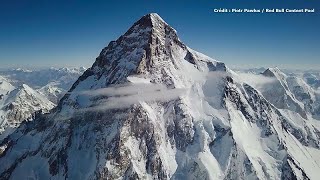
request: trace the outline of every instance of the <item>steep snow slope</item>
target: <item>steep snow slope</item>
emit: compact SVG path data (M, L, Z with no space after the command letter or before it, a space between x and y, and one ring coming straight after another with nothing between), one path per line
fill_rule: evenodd
M280 109L288 109L297 112L306 119L307 119L308 114L314 118L319 119L320 107L319 101L320 99L319 92L318 92L307 84L303 79L299 77L294 74L287 75L277 68L269 68L260 75L256 75L244 73L239 73L240 79L247 79L247 82L260 91L264 96L267 100Z
M148 14L135 23L124 35L104 48L94 63L76 82L59 103L58 107L49 114L40 116L34 121L23 124L12 134L1 143L0 165L0 176L4 179L22 179L26 177L36 179L206 179L315 179L319 177L320 167L317 162L320 144L319 139L320 134L318 122L312 119L306 120L293 110L280 110L270 103L261 93L241 79L223 64L189 48L180 41L175 30L166 23L156 14Z
M7 94L14 89L14 86L9 83L9 82L10 81L5 78L1 76L0 77L0 100L4 99Z
M10 92L16 88L10 84L7 79L1 76L0 77L0 107L3 107L7 98L8 98ZM5 115L4 116L4 112L0 110L0 132L3 131L3 128L1 127L5 126L6 122L3 120Z
M58 82L52 81L54 82L49 82L48 84L44 86L39 89L37 89L38 92L48 98L51 102L56 103L60 100L67 91L67 89L64 89L60 87L60 83ZM71 85L70 86L71 88Z
M28 86L24 84L17 88L11 87L9 92L8 90L0 101L0 118L1 124L0 128L1 138L6 135L5 129L9 128L17 127L22 121L27 120L32 120L37 113L46 113L54 107L54 104ZM12 130L7 130L10 131Z
M267 99L278 108L283 109L287 109L298 112L300 115L306 118L306 114L304 110L304 105L294 97L294 94L290 91L287 80L288 77L282 72L277 68L269 68L261 74L265 76L270 77L274 77L276 80L274 84L271 85L273 86L266 87L262 89L262 93L266 99Z

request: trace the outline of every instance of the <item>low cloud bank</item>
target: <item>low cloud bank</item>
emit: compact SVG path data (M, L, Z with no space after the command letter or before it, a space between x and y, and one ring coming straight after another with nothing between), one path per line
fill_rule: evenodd
M83 92L80 94L86 95L92 97L104 97L100 100L94 105L95 106L82 109L82 111L101 111L111 109L124 108L129 107L134 104L141 102L166 101L178 98L181 95L187 90L183 89L179 89L177 88L173 89L169 89L165 86L160 84L154 84L148 83L150 84L129 84L99 89L98 90L88 91Z

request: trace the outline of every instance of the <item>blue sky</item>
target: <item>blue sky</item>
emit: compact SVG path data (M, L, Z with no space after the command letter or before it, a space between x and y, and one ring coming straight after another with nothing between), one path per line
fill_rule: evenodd
M174 1L162 0L108 1L104 0L90 1L77 1L73 0L63 1L58 0L52 1L44 0L40 1L14 0L0 0L0 67L69 66L90 66L100 52L111 40L115 40L122 34L136 21L146 13L156 12L168 23L176 29L181 40L190 47L214 58L224 62L231 67L249 67L274 66L290 68L307 68L320 69L320 2L316 0L208 0L194 1L188 0ZM313 14L216 14L211 11L215 8L315 8L317 12Z

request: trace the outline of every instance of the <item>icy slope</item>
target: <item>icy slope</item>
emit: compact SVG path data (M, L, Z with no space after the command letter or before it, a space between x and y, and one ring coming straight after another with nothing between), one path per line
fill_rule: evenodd
M288 109L297 112L306 119L307 119L308 114L314 118L319 119L320 107L320 96L318 92L310 86L301 78L294 74L287 75L277 68L269 68L260 75L255 75L248 73L239 73L238 76L242 79L246 79L248 83L260 91L267 100L280 109Z
M8 127L16 127L23 121L27 120L32 120L37 113L45 113L50 111L54 106L54 104L44 97L28 86L24 84L17 88L11 87L10 90L12 91L8 91L0 101L1 103L0 115L1 125L1 133Z
M60 87L60 83L53 81L54 82L49 82L48 84L44 86L39 89L37 89L38 92L50 100L51 102L56 103L60 100L67 91L67 89L64 89ZM71 88L71 85L70 86Z
M300 115L306 118L306 114L304 110L304 105L294 97L294 94L290 91L287 80L288 77L282 72L277 68L269 68L261 74L268 77L273 77L277 80L270 86L266 87L263 88L265 89L261 89L262 93L266 99L267 99L278 108L283 109L287 109L298 112Z
M14 133L1 142L0 165L0 177L4 179L22 179L26 177L35 179L198 179L318 179L320 170L317 160L319 156L319 123L312 119L306 120L293 110L280 110L273 105L258 91L223 64L189 48L180 41L175 30L166 23L156 14L148 14L135 23L125 34L102 50L96 61L77 81L59 103L55 111L39 117L34 121L22 124Z
M10 92L15 89L15 87L9 83L7 79L1 76L0 77L0 108L2 108L4 106L5 102L8 97ZM0 133L2 132L4 128L2 127L6 126L6 121L4 120L5 114L6 113L2 110L0 110Z
M11 91L15 88L13 85L11 85L7 79L1 76L0 77L0 101L2 101L9 93Z

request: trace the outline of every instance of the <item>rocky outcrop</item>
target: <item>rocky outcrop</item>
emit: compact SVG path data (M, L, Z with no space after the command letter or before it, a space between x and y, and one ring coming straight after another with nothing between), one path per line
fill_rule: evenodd
M314 158L319 155L319 130L312 120L308 121L302 118L294 111L289 115L272 104L257 90L245 83L239 82L234 78L235 73L229 69L225 65L189 48L180 41L175 30L166 23L156 14L148 14L136 22L125 34L102 50L96 61L75 83L66 95L61 99L57 108L48 114L39 116L35 121L24 123L12 134L1 142L0 169L0 177L7 179L20 179L25 177L45 179L204 179L282 179L296 178L315 179L320 169Z

